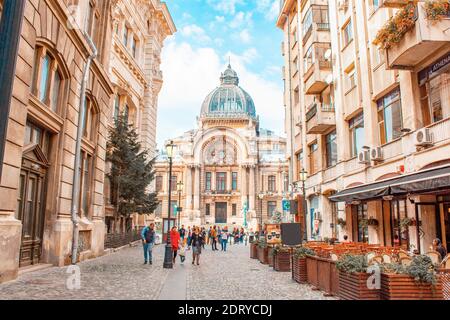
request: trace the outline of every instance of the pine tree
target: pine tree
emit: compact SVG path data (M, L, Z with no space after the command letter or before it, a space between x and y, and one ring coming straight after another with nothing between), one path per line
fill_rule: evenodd
M149 155L147 150L143 150L138 140L138 135L136 131L132 126L128 124L127 116L123 114L118 116L115 122L115 126L109 132L109 140L107 146L107 159L111 164L111 170L109 176L111 183L113 198L113 203L116 207L119 214L128 218L132 213L149 214L153 212L159 204L156 193L151 193L147 192L147 188L154 179L154 172L153 167L155 159L149 159Z

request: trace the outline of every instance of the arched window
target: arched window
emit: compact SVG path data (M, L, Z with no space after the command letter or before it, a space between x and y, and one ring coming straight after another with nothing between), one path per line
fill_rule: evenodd
M63 84L62 69L53 56L45 47L38 47L36 51L32 88L32 92L39 101L55 112L59 112L59 106L61 99L61 89Z
M87 97L86 98L85 108L86 108L83 121L83 137L87 139L88 140L93 141L95 137L95 134L97 130L97 112L94 104L91 98Z

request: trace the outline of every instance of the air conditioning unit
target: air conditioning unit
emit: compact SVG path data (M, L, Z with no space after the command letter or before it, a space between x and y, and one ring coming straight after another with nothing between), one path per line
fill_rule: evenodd
M429 128L423 128L419 130L414 134L414 142L416 146L428 146L433 145L433 138Z
M363 150L359 152L358 157L358 161L359 163L368 164L370 162L370 158L369 151L365 150Z
M382 148L380 147L372 147L370 151L370 159L373 161L379 161L383 160L382 153Z

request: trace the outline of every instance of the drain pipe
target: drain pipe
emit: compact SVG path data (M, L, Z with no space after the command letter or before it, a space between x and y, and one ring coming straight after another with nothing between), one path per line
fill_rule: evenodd
M79 209L78 205L80 180L81 171L79 174L77 169L80 167L81 157L81 144L84 127L83 126L83 121L86 111L86 90L90 67L92 62L97 56L97 49L90 36L86 33L84 33L85 38L92 52L88 58L84 68L81 86L79 112L77 134L75 152L74 170L73 179L72 199L71 214L73 226L72 250L71 262L74 266L77 262L79 230L79 219L78 215Z

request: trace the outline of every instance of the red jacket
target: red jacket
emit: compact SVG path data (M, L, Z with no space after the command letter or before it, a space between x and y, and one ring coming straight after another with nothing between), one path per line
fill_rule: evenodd
M176 250L178 249L180 239L180 235L178 231L174 230L173 229L170 233L171 243L173 249Z

